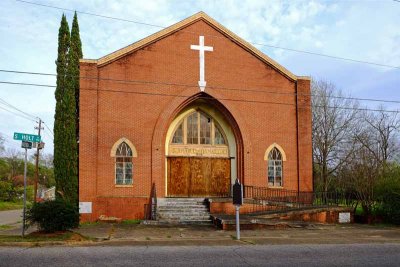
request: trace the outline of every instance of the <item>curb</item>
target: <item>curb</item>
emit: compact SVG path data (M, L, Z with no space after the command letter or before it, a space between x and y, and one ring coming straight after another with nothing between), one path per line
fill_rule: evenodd
M166 245L171 246L171 245L175 246L198 245L205 245L212 246L227 245L250 244L252 243L241 240L235 240L230 238L218 239L182 239L178 240L174 239L142 240L128 239L102 239L104 238L93 241L43 241L23 242L0 242L0 247L29 247L33 248L35 247L58 246L71 246L75 247L84 246L102 246L106 245L115 246L121 245L122 246L140 246L144 245L159 246Z

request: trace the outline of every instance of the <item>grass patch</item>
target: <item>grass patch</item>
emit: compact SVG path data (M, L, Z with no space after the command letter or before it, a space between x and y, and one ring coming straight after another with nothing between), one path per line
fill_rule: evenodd
M83 236L78 233L76 233L69 231L64 231L62 232L49 233L41 232L34 232L28 235L23 238L19 235L0 235L0 243L5 242L30 242L34 245L40 246L40 242L70 241L76 242L85 241L95 241L97 239Z
M131 225L140 224L141 220L133 219L129 220L124 220L120 223L126 225Z
M11 210L22 209L23 207L23 203L22 201L16 202L10 202L0 201L0 211Z
M12 226L8 225L0 225L0 230L5 230L13 228Z
M23 236L18 236L12 235L14 236L8 235L10 236L4 235L0 235L0 242L31 242L52 241L62 241L71 240L74 234L75 233L69 232L63 232L65 233L61 233L50 235L42 235L34 233L28 235L23 238L21 237Z

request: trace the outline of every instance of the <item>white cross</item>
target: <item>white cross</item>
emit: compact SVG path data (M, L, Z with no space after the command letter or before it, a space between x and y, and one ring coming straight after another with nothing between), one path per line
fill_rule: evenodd
M204 91L206 86L205 75L205 51L213 51L213 47L209 46L204 46L204 36L199 36L199 45L192 45L190 46L192 50L199 50L200 68L200 79L198 82L200 89L202 92Z

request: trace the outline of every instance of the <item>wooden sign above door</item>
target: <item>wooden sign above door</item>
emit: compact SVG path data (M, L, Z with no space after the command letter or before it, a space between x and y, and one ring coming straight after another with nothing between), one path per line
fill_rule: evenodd
M169 147L169 151L168 156L174 156L197 157L205 157L216 158L214 157L223 158L228 158L229 156L229 151L227 146L206 146L202 145L197 146L189 145L170 145Z

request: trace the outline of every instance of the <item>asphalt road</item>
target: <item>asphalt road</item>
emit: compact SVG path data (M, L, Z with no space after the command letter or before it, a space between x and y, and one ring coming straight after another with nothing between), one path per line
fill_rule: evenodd
M0 247L0 266L112 266L207 266L364 266L399 266L400 258L400 244L355 244L353 245L254 245L232 246L148 246L100 247L40 247L32 248Z
M0 211L0 225L11 224L15 224L21 221L22 221L22 214L23 210L9 210L7 211Z

